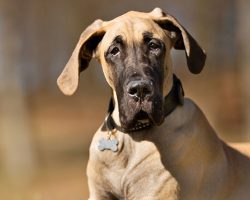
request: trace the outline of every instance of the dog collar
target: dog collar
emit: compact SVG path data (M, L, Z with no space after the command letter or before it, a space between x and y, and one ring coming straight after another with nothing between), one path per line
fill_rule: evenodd
M184 91L181 82L176 76L177 75L173 74L173 85L170 91L166 97L164 99L164 114L166 118L177 106L182 105L183 105L184 97ZM101 129L103 131L108 131L108 133L112 133L116 132L113 130L116 130L127 133L138 131L145 129L147 129L153 126L150 122L138 122L132 127L128 129L122 127L116 124L112 116L112 113L114 109L114 103L112 98L111 97L108 109L108 113L104 121L103 125Z

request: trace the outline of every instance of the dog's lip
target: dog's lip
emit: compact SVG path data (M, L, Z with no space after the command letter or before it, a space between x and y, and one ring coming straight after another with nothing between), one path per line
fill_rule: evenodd
M149 114L146 112L142 110L140 110L135 116L135 118L134 116L135 121L142 121L149 120Z
M161 120L157 121L154 120L154 118L150 118L151 123L155 126L160 126L164 121L164 116Z
M125 128L133 128L135 125L136 124L139 122L139 123L146 124L146 123L150 124L152 123L150 118L150 114L149 114L141 109L141 110L138 111L134 116L132 120L125 125L123 123L122 127Z
M137 102L133 101L130 99L128 99L128 102L127 107L131 103L130 107L131 115L127 117L123 122L122 120L121 126L124 128L128 128L126 129L133 128L136 124L140 123L141 124L150 124L153 126L157 126L161 125L164 121L164 117L163 115L164 113L161 106L161 101L158 100L157 102L154 98L140 102ZM154 105L156 101L157 104L158 105ZM158 95L154 96L157 97L157 96Z
M154 114L149 113L151 114L148 114L149 119L151 124L155 126L160 126L164 121L165 117L162 113L161 115L161 112L157 112L157 115L161 117L157 118L159 117L156 118L152 115Z
M142 110L141 110L135 114L132 120L128 122L125 124L121 124L122 127L126 129L128 129L132 128L139 122L141 124L151 124L153 126L160 126L164 121L164 117L161 117L157 119L156 120L152 114Z

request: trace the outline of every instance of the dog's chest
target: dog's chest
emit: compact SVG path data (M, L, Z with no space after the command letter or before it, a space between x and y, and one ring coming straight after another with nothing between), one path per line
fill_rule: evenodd
M148 141L134 141L126 135L118 136L119 144L119 148L123 148L118 152L112 152L111 150L99 151L96 150L91 152L99 155L91 155L89 156L96 159L90 159L90 166L98 166L97 171L100 176L98 177L105 186L105 190L120 199L125 199L129 200L136 199L145 199L150 200L165 199L167 196L171 199L177 199L177 194L178 188L176 180L172 176L165 168L161 162L160 156L154 144ZM94 140L91 147L96 149L96 143Z

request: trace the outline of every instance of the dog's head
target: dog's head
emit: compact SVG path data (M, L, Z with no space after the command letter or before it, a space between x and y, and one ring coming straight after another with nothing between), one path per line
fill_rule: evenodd
M131 126L139 120L149 120L156 125L160 125L164 119L164 97L170 90L172 86L172 64L170 54L171 48L185 50L187 61L187 66L192 73L200 73L204 66L206 55L189 33L182 26L175 18L167 14L163 13L161 9L157 8L149 13L144 13L131 11L110 21L105 22L101 20L97 20L92 24L83 32L71 57L58 80L58 84L63 93L67 95L73 94L77 88L79 79L80 72L86 69L92 57L96 57L101 63L105 77L108 83L114 91L114 97L119 108L119 115L121 124L125 129Z

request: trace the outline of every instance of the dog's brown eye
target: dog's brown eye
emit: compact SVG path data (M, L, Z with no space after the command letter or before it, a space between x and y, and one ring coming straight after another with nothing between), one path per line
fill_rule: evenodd
M120 52L119 48L118 47L114 47L110 52L111 54L115 56L116 55Z
M149 42L148 47L149 45L150 50L159 50L160 49L160 45L154 42Z

